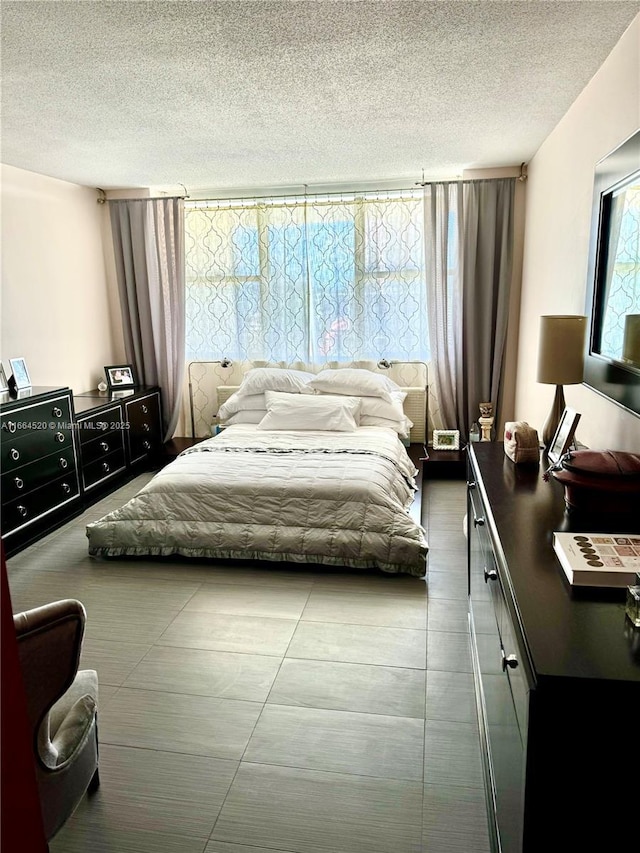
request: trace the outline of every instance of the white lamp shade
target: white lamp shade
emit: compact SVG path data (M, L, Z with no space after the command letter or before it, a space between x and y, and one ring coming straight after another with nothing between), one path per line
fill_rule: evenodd
M586 316L570 315L546 315L540 317L540 328L537 381L541 383L559 385L582 383L584 368L584 349L587 320Z

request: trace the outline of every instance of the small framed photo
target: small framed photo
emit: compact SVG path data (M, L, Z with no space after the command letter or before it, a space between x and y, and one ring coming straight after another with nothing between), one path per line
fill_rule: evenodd
M107 383L109 390L119 390L129 388L135 388L137 384L135 378L133 366L129 364L121 365L105 366L105 371Z
M460 434L458 430L433 430L433 450L459 450L460 444Z
M577 425L580 419L581 415L570 408L565 408L554 437L548 451L548 458L553 463L557 463L562 456L567 452L573 441Z
M9 388L7 378L2 364L0 361L0 393L8 390Z
M31 388L32 383L31 382L24 358L9 359L16 389L20 390L21 389Z

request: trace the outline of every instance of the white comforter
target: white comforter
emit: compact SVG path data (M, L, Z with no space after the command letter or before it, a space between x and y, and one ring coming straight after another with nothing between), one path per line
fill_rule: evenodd
M104 556L177 554L200 557L272 560L378 568L388 572L404 572L419 576L424 575L427 549L424 533L407 512L415 491L415 470L402 444L390 429L364 426L352 433L328 432L269 432L238 424L184 452L160 472L127 504L87 527L90 554Z

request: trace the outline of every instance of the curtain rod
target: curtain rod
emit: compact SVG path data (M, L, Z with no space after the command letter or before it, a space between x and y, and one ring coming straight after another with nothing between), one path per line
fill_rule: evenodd
M107 202L118 202L141 201L161 200L180 199L187 199L191 197L187 195L174 195L170 196L146 197L124 198L111 199L100 197L96 200L99 204L103 204Z
M110 202L146 201L177 199L190 200L194 203L203 202L239 202L251 200L286 198L352 196L356 197L368 195L418 192L420 188L440 184L455 184L476 183L505 180L523 181L524 175L488 178L455 178L427 181L419 181L408 187L371 189L367 190L362 189L307 192L306 185L299 185L303 187L303 192L284 192L280 194L275 192L264 195L251 194L244 196L222 196L211 198L192 198L185 190L185 195L171 195L108 199L104 190L100 188L96 188L100 195L97 200L98 205Z
M364 190L359 189L353 190L331 191L324 192L320 191L309 193L305 191L298 192L292 191L280 193L274 192L267 195L261 195L249 194L245 196L227 196L195 198L191 196L186 197L193 204L212 202L242 202L269 199L296 198L305 198L345 196L359 197L364 195L412 193L418 193L423 187L439 184L469 184L485 182L506 181L517 181L522 180L517 176L507 176L505 177L458 179L453 178L449 179L416 182L413 186L401 188L387 188Z

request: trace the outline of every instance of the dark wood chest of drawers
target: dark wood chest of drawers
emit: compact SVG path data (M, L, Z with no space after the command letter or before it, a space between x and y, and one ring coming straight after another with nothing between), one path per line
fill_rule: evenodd
M538 853L545 850L622 852L637 846L638 778L637 759L637 730L640 717L640 633L625 616L624 590L577 591L568 584L552 547L553 530L616 532L614 528L566 514L562 486L553 479L546 483L538 466L516 466L505 457L502 443L477 443L470 446L468 503L469 589L471 642L485 774L490 832L493 850L502 853Z
M6 553L10 555L82 509L71 390L64 388L33 388L19 392L19 397L15 400L5 393L0 404L0 460L2 516L2 537Z
M155 463L162 448L161 402L159 389L144 387L129 393L91 391L74 397L80 452L80 465L83 487L87 495L109 488L113 488L122 477Z

